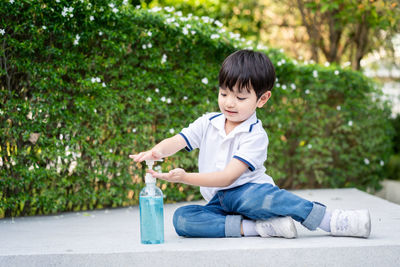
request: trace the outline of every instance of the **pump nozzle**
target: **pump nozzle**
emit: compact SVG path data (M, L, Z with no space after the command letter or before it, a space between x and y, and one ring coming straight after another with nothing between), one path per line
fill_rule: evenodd
M152 170L154 163L156 161L162 162L163 160L145 160L146 164L149 168L150 169Z

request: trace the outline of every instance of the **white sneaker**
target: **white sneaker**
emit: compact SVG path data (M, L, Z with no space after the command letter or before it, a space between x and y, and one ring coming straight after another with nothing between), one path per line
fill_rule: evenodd
M337 210L339 209L333 211L330 223L331 231L332 236L342 236L361 237L368 238L370 234L371 229L371 225L370 214L368 210Z
M256 232L262 237L276 237L293 238L297 237L297 231L292 218L290 217L275 217L267 220L260 220L256 221Z

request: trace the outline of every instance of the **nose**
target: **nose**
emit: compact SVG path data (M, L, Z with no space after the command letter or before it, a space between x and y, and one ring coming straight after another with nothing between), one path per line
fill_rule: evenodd
M235 97L233 96L227 96L226 101L225 103L227 107L233 107L235 104Z

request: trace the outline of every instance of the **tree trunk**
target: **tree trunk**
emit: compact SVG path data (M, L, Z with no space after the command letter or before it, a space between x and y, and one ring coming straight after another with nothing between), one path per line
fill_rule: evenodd
M368 45L368 40L369 26L366 21L367 15L368 14L364 14L362 18L362 20L357 26L356 32L355 35L355 54L353 59L352 57L352 68L355 70L360 70L361 67L360 62L362 58L363 58L367 51Z

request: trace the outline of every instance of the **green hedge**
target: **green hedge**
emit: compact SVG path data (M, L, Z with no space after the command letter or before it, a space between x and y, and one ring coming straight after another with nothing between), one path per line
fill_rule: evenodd
M147 149L164 138L175 134L203 113L217 110L218 69L225 56L240 48L252 47L266 52L275 64L278 80L269 104L257 113L269 135L270 141L267 170L277 183L287 188L355 186L359 188L377 187L382 175L382 165L387 161L391 144L392 129L387 120L390 111L386 105L378 100L379 93L374 84L359 73L341 69L335 66L325 67L294 62L278 50L257 47L218 27L218 23L206 17L182 17L169 8L144 10L133 7L123 1L98 1L91 3L85 0L65 1L22 1L0 2L1 46L0 101L0 217L41 214L137 204L144 170L139 164L133 166L127 155ZM197 187L159 182L166 196L166 202L200 199ZM179 166L191 171L197 171L196 153L179 152L176 156L167 159L160 165L166 170Z

